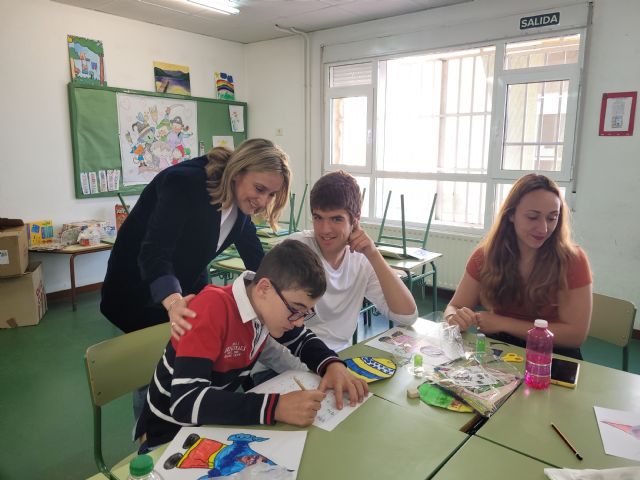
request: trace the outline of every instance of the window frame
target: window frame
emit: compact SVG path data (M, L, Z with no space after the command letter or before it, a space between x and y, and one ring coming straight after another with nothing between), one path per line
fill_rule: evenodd
M547 175L567 190L566 200L572 204L571 184L575 165L576 130L579 124L581 88L587 30L584 26L544 32L534 35L524 35L440 48L435 47L425 50L414 50L366 58L349 59L327 62L322 65L324 76L323 89L324 129L322 143L325 151L322 164L323 173L343 169L357 177L368 177L368 217L362 217L363 221L377 225L382 221L376 214L376 202L386 202L376 190L378 179L390 178L485 183L484 223L482 227L461 226L437 221L434 217L432 224L433 230L476 235L485 233L491 226L498 206L495 202L497 184L513 183L520 177L535 170L505 170L501 168L504 139L505 115L508 85L568 80L569 84L565 122L562 163L559 171L536 171ZM490 46L495 46L491 116L487 165L487 172L483 174L425 173L377 170L376 147L378 76L378 62L411 56L440 54ZM344 97L347 93L351 96L367 96L367 115L368 129L366 166L331 165L331 99ZM522 41L573 35L580 34L580 44L576 63L504 70L506 45ZM352 87L329 87L329 72L332 67L366 62L372 64L372 84ZM423 228L426 223L406 221L408 228ZM398 221L388 220L387 225L398 225Z

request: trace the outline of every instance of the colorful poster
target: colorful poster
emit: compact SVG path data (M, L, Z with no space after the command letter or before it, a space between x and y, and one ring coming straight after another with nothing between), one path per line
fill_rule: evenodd
M124 186L143 184L149 183L159 171L193 157L197 151L198 146L197 131L197 107L195 101L168 99L148 96L117 93L117 103L120 145L122 166L122 181Z
M223 100L235 100L235 93L234 89L233 76L223 72L215 72L216 86L217 98Z
M235 478L285 479L295 480L297 475L307 434L305 431L286 431L212 427L183 427L169 445L156 464L155 469L165 480L180 479L189 480L230 477Z
M104 70L104 49L101 41L88 39L71 35L67 35L67 39L72 82L99 85L106 85Z
M185 95L191 95L189 67L154 61L154 67L155 89L157 93L169 93Z

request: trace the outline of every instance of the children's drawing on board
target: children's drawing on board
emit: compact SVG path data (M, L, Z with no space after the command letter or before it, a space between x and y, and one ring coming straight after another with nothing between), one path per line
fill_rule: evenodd
M72 35L67 35L67 40L72 82L99 85L105 85L104 62L104 51L102 42Z
M156 92L163 93L169 93L185 95L190 95L190 80L189 67L162 62L154 61L154 75Z
M215 72L217 98L223 100L235 100L235 93L233 77L232 75L222 72Z
M193 153L197 152L197 136L195 131L197 123L197 110L196 103L192 101L185 101L122 93L117 93L117 102L121 156L124 185L147 184L161 170L193 157Z
M182 429L167 448L156 464L156 469L164 479L192 479L202 480L222 477L247 475L251 478L280 479L295 480L306 438L306 432L286 432L259 430L234 431L233 429L212 427L188 427Z

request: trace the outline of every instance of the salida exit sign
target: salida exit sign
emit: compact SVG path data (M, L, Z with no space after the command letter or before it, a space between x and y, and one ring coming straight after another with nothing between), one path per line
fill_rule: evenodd
M538 15L525 17L520 18L520 28L521 30L540 27L547 26L555 25L559 24L560 12L556 12L552 13Z

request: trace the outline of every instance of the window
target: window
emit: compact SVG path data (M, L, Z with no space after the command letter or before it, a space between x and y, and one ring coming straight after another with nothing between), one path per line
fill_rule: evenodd
M569 184L573 157L573 136L577 113L581 44L580 34L515 42L503 42L442 52L429 52L400 57L382 57L366 61L327 65L326 114L327 154L324 170L343 168L355 175L361 188L367 188L363 206L363 217L375 221L382 219L388 192L393 192L386 219L400 221L400 194L404 194L406 220L411 226L427 223L433 193L439 194L433 223L455 230L478 231L490 224L504 192L517 178L531 171L543 172L565 187Z

